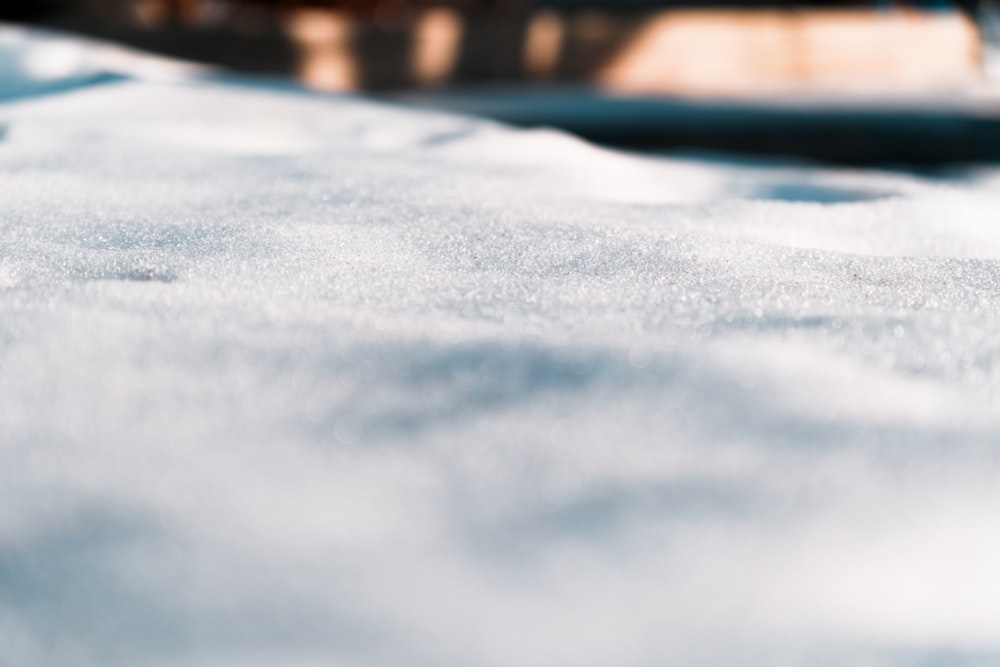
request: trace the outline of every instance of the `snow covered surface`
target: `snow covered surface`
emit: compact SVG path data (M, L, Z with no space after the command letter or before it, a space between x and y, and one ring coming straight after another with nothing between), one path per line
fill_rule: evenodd
M0 661L6 667L337 665L478 666L993 665L1000 655L1000 169L972 168L930 175L630 155L605 150L552 131L521 131L478 120L177 74L121 54L91 65L95 47L63 40L60 62L36 35L0 30L0 90L17 101L0 104ZM29 53L55 69L25 67Z

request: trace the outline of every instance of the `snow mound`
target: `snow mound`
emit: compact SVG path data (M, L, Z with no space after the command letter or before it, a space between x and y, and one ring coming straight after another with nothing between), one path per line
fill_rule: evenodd
M120 47L85 40L77 37L7 26L0 24L0 101L36 96L136 76L149 80L167 80L189 78L208 71L203 67L137 52Z

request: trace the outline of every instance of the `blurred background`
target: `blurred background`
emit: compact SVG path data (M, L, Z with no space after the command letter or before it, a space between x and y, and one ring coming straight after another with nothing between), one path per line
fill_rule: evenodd
M554 125L598 141L647 148L685 148L802 155L845 162L919 162L995 160L1000 156L996 3L987 1L827 2L672 0L36 0L25 3L3 3L0 20L38 25L93 36L155 52L247 73L295 77L309 87L325 91L364 91L411 103L489 116L524 125Z

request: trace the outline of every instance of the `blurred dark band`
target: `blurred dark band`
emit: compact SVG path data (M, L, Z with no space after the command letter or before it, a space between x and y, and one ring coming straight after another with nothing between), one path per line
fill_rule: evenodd
M710 8L735 10L753 8L864 8L908 8L931 10L952 7L974 14L981 4L980 0L913 0L906 2L887 2L883 0L585 0L33 0L29 2L0 3L0 20L34 22L68 16L107 16L115 13L128 14L131 8L142 5L160 5L158 10L179 21L200 11L201 6L210 5L218 10L252 8L277 11L301 8L336 9L363 15L370 15L390 7L415 10L432 7L449 7L462 11L502 12L543 8L570 9L596 8L610 12L675 8Z

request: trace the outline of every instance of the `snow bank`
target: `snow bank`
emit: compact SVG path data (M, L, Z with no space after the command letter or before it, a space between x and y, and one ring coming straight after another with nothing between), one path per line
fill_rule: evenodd
M980 168L929 175L629 155L596 148L567 136L332 97L181 77L169 83L128 71L128 79L0 105L0 607L0 661L13 667L124 665L982 665L1000 661L1000 405L1000 171ZM21 32L21 47L2 34L5 89L38 81L18 63L37 43Z
M0 102L15 99L59 92L134 76L158 81L185 79L209 72L206 67L133 51L122 47L44 31L28 30L0 24Z

